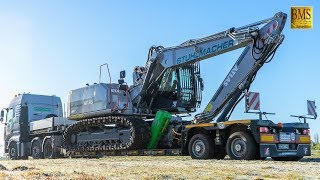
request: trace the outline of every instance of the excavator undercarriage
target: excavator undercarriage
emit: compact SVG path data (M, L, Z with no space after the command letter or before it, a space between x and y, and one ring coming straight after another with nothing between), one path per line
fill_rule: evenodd
M150 130L149 126L146 121L140 118L135 117L123 116L105 116L107 117L102 117L86 119L81 120L70 126L65 130L63 136L67 152L68 151L99 151L114 150L137 149L145 149L150 137Z

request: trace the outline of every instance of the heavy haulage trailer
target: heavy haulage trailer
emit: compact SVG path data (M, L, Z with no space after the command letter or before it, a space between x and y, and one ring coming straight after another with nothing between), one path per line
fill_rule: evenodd
M258 71L265 63L270 62L278 47L282 42L284 37L281 33L284 27L287 15L281 11L270 18L238 28L231 28L225 31L202 38L190 40L173 47L151 46L145 67L135 66L133 74L133 85L129 86L124 82L125 72L121 71L118 83L101 83L90 85L69 92L67 106L67 118L62 118L62 106L59 97L24 94L16 96L7 109L5 118L2 110L2 119L6 118L5 142L5 151L11 159L24 159L31 155L34 158L54 158L62 155L76 157L112 155L154 155L158 154L189 155L196 159L222 159L228 154L231 159L263 159L270 157L276 160L297 160L310 155L310 143L309 128L307 123L282 123L276 124L269 120L228 120L234 108L248 91ZM194 113L200 106L204 83L200 75L200 66L199 61L243 47L245 47L243 52L230 71L202 113L195 115L193 121L183 121L185 114Z

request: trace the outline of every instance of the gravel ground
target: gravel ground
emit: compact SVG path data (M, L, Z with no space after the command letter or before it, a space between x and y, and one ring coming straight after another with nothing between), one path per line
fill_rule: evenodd
M225 160L194 160L186 156L182 157L166 156L123 156L121 157L108 157L97 159L63 159L41 160L20 160L16 161L6 160L0 160L0 179L320 179L320 157L316 156L305 158L298 162L277 162L270 159L263 161L237 161L226 158Z

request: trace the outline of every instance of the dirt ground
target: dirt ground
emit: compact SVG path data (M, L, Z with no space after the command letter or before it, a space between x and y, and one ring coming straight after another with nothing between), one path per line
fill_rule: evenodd
M6 160L0 160L0 179L320 179L320 155L317 151L312 157L305 158L298 162L277 162L270 159L263 161L237 161L227 158L224 160L194 160L187 156L139 156L108 157L97 159L73 159L31 160L20 160L16 161Z

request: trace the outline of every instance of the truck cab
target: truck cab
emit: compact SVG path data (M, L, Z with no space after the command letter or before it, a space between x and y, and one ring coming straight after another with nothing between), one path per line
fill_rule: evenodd
M4 121L5 126L4 133L4 145L5 153L7 153L11 159L26 159L31 151L31 142L33 138L30 132L30 123L38 121L44 119L54 117L62 117L63 114L61 102L60 98L55 96L28 94L24 93L15 96L7 108L4 108L1 112L1 121Z

